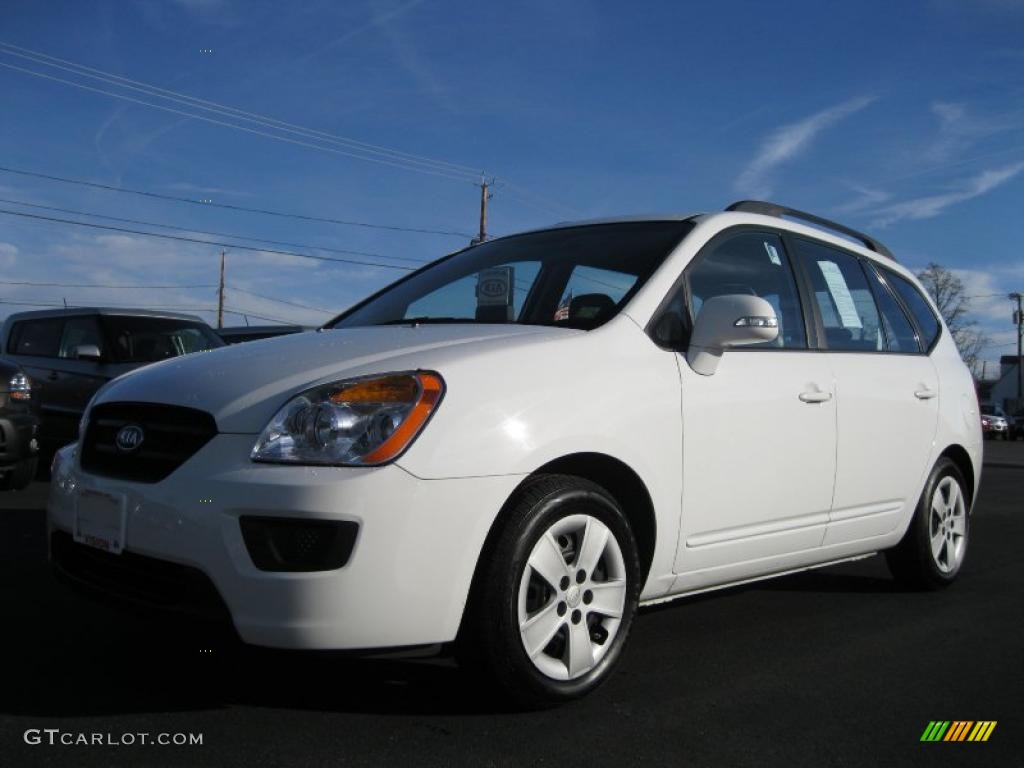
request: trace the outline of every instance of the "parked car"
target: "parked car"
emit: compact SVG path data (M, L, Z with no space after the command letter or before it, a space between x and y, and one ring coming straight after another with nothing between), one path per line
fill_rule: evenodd
M1000 438L1006 440L1009 436L1009 423L1005 413L1001 407L989 404L982 404L980 408L981 412L981 424L984 437L995 439Z
M31 381L17 364L0 357L0 490L18 490L27 486L35 475L38 457L37 431L38 419Z
M285 325L240 326L215 329L216 333L228 344L233 344L308 331L314 329L299 325Z
M427 651L450 649L517 700L558 701L583 695L608 678L641 605L883 551L895 578L934 589L956 579L968 548L971 510L981 470L981 432L974 383L938 313L915 277L873 239L837 224L770 203L743 202L717 214L570 224L487 241L427 265L358 304L319 330L160 363L109 383L89 406L82 442L58 453L48 508L52 563L62 577L100 590L200 609L223 607L246 643L286 648Z
M1008 436L1010 440L1024 439L1024 407L1013 413L1009 421L1009 429Z
M89 400L105 382L154 361L224 346L224 342L199 318L192 315L135 309L76 308L72 309L23 312L10 315L0 329L0 350L20 365L32 380L40 416L39 442L45 458L57 449L77 439L79 423Z

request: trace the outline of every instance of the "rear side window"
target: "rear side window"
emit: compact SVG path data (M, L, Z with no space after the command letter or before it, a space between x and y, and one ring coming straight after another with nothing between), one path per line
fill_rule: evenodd
M14 325L9 350L12 354L45 357L56 357L63 323L63 318L48 318L44 319L23 321Z
M828 349L840 351L886 351L886 343L880 315L866 275L858 259L846 252L801 239L795 239L796 250L804 265L809 277L824 329Z
M104 316L104 322L112 342L112 358L118 362L151 362L223 346L224 342L207 326L191 321L172 318L125 316Z
M792 270L781 240L775 234L749 232L730 236L712 246L689 270L688 279L690 296L691 322L696 318L704 302L713 297L734 294L754 295L764 299L773 306L779 321L779 334L776 341L747 345L743 349L770 347L804 349L807 345L802 311Z
M917 323L922 335L922 340L924 348L930 348L939 335L941 327L939 322L927 301L923 296L918 288L905 278L889 270L881 269L880 272L884 280L890 284L901 297L909 309Z

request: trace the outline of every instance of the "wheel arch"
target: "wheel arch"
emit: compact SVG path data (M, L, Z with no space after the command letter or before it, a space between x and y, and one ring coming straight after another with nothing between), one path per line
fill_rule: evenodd
M958 444L953 444L944 449L938 458L949 458L957 467L963 476L968 488L968 492L967 496L971 501L971 512L973 512L973 505L977 483L973 464L969 454L964 447Z
M546 463L524 477L508 497L492 523L478 557L471 582L466 607L472 605L478 586L482 563L487 562L495 546L508 512L515 504L523 488L538 476L556 474L577 476L599 485L613 497L625 514L636 539L641 568L641 586L646 582L652 564L657 538L657 525L653 501L646 485L634 469L621 460L603 453L580 452L562 456ZM463 622L468 611L464 610Z

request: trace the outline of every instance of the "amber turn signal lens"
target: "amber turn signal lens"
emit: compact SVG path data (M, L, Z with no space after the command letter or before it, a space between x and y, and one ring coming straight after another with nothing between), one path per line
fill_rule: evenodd
M420 388L417 375L400 375L355 382L342 388L330 395L329 400L335 404L378 403L410 403L416 400L420 392Z
M375 450L363 457L363 464L380 464L391 460L403 451L416 436L428 419L441 398L444 386L440 376L430 373L420 372L407 376L392 377L366 382L365 385L383 384L385 389L397 395L405 392L404 384L397 384L402 380L408 381L415 388L414 397L400 399L401 403L416 400L408 415L391 436ZM346 395L349 389L339 393L345 401L352 402ZM356 387L363 386L357 383Z

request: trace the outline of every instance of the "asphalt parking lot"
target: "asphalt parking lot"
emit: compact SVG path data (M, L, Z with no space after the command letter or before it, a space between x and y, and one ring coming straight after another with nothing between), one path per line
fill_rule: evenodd
M506 711L478 691L448 662L353 661L332 655L273 652L240 648L201 628L170 625L84 601L53 582L45 558L44 525L45 483L0 496L0 603L3 607L3 683L0 687L0 765L27 765L474 765L626 766L631 765L1024 765L1024 567L1024 443L989 444L970 551L959 583L942 593L900 592L878 557L644 610L617 674L594 697L543 713ZM25 730L50 728L72 733L202 733L202 746L67 746L24 743ZM997 720L988 743L920 743L930 720Z

